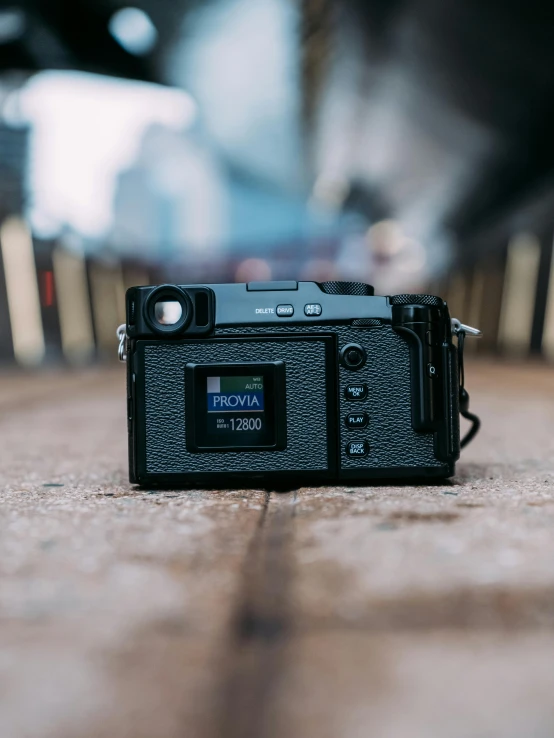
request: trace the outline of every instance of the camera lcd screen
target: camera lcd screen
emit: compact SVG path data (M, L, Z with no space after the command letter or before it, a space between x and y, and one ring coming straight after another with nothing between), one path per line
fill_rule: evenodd
M239 364L187 365L187 405L190 401L194 406L194 426L187 429L187 444L194 450L266 450L282 448L286 431L284 404L281 399L281 407L277 407L277 396L284 397L284 366L281 361L268 364ZM195 437L193 442L189 436L189 431Z
M217 441L216 445L239 446L268 445L271 441L271 431L265 409L265 391L263 374L245 376L207 376L207 432L210 437Z

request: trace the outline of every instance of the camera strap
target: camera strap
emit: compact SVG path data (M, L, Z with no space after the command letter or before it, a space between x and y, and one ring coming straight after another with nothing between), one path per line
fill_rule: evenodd
M459 406L460 414L472 424L469 430L461 440L460 445L462 449L471 442L478 432L480 428L481 422L477 415L469 411L470 396L465 387L464 354L465 336L476 337L481 337L482 333L478 329L462 324L458 319L452 319L452 332L457 336L458 350L459 392Z
M126 362L127 358L127 343L126 324L122 324L118 326L116 335L118 339L118 357L121 362Z

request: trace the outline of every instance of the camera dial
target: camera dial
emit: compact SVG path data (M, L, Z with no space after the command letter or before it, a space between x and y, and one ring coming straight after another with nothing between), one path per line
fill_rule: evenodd
M342 295L365 296L374 296L374 288L370 285L360 282L332 281L328 281L319 284L322 291L327 294Z

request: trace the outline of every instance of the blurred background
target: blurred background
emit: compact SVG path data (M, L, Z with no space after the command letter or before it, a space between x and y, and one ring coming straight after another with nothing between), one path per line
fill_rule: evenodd
M483 329L484 337L473 351L506 356L554 358L554 267L552 257L554 226L554 29L548 4L466 0L204 0L145 0L131 7L115 0L30 0L0 4L0 365L30 367L110 361L116 358L115 327L124 320L123 299L127 286L168 281L183 283L285 279L353 279L373 283L378 294L429 290L447 298L454 316Z

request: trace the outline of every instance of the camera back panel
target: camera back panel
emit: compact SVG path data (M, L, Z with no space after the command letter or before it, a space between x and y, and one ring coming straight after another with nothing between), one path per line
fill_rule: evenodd
M382 477L399 467L398 459L402 459L402 468L441 468L445 464L435 457L433 433L417 433L412 427L409 344L388 325L375 320L376 326L356 326L336 325L327 327L337 336L338 345L359 344L366 349L366 363L361 369L351 371L341 365L335 358L333 371L338 373L337 397L338 403L336 424L339 455L338 466L342 477L362 478L366 475L363 470L383 470ZM309 331L303 326L286 325L271 330L290 334L296 332L309 336L327 329L323 325ZM364 428L347 428L345 422L347 415L357 413L367 413L368 423ZM362 400L348 400L345 395L346 388L364 384L367 388L367 397ZM368 453L363 456L349 456L345 450L349 442L368 442ZM216 329L216 335L245 335L241 329L233 328ZM263 328L251 328L250 334L264 334Z
M222 340L208 338L196 341L138 341L136 356L138 385L136 389L138 397L143 397L144 422L137 423L137 431L145 435L136 439L144 454L139 453L139 458L144 458L145 466L141 474L160 475L206 473L213 474L281 472L284 468L289 472L323 472L327 474L335 472L335 410L336 394L334 373L331 362L335 362L336 346L334 335L297 336L266 338L243 336ZM286 396L278 399L286 405L286 449L274 451L234 451L206 453L191 453L187 448L186 366L191 363L203 364L207 361L217 363L273 362L283 361L286 373Z

